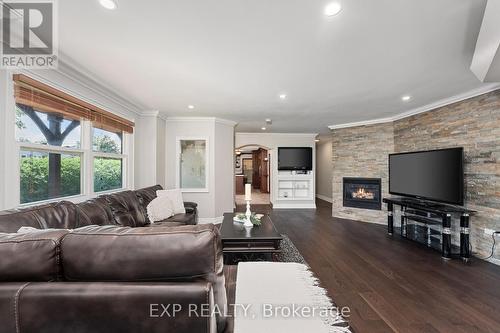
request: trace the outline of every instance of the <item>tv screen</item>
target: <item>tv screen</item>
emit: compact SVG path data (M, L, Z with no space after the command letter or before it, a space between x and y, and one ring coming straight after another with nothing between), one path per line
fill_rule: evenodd
M279 147L278 150L278 170L305 170L307 171L312 170L312 147Z
M464 189L463 148L447 149L394 154L389 155L389 192L392 194L419 198L446 203L463 205Z

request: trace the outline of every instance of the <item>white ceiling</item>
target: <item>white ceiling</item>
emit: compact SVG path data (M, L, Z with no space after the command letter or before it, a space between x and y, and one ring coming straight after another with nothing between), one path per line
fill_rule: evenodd
M487 0L377 0L340 0L343 6L341 13L334 17L325 17L322 10L329 1L313 0L154 0L144 1L120 0L116 11L104 10L96 0L59 0L59 21L60 51L66 58L145 110L158 110L166 116L213 116L238 121L237 131L259 131L267 118L272 118L271 132L328 132L327 126L393 116L456 95L480 88L484 86L469 69ZM408 94L414 97L405 104L399 97ZM289 97L282 102L277 94L285 92ZM187 108L188 104L196 105L194 111Z

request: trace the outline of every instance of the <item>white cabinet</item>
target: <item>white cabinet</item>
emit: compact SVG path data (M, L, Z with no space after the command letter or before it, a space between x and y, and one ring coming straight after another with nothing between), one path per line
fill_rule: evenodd
M278 200L314 200L313 185L313 176L311 171L306 174L297 174L291 171L279 171L277 185L278 183Z

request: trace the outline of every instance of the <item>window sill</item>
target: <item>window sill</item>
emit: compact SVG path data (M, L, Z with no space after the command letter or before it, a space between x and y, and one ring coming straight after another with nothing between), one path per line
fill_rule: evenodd
M106 191L94 192L92 197L95 197L93 198L103 195L111 194L115 193L130 190L127 188L122 188L118 189L108 190Z
M17 208L25 208L34 207L42 205L54 203L62 201L68 201L72 202L76 204L95 198L99 196L104 195L116 193L129 190L128 188L122 188L120 189L100 192L94 193L91 195L77 195L73 196L56 198L52 199L28 203L18 205Z
M51 199L21 204L16 208L26 208L38 206L63 201L68 201L76 203L79 203L84 201L88 199L90 197L80 194L82 195L78 195L66 197L62 197Z
M209 189L205 188L203 189L180 189L182 193L208 193L210 192Z

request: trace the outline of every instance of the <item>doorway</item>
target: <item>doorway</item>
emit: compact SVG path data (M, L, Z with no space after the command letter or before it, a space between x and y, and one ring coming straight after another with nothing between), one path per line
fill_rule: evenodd
M252 204L257 204L270 205L270 156L268 148L257 146L246 146L236 149L235 154L235 199L236 205L242 205L246 204L245 197L245 184L251 184L252 194Z

